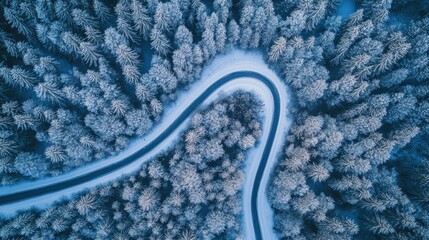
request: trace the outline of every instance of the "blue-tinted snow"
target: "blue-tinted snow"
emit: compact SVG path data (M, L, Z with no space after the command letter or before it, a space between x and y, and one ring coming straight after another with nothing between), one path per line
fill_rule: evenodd
M345 19L354 12L356 11L356 5L355 0L342 0L342 1L340 5L337 10L336 14L344 18Z

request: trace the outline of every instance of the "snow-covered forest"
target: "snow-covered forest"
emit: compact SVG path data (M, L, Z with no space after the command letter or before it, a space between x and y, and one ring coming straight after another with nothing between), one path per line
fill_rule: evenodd
M2 0L0 7L0 185L8 185L62 174L91 162L100 161L125 149L133 139L143 136L160 121L164 108L175 101L179 90L186 89L198 80L204 67L218 55L236 48L263 53L266 60L290 89L292 105L288 111L293 122L266 191L274 213L274 229L279 239L429 239L429 83L429 0L236 0ZM75 199L62 201L48 209L23 212L12 218L0 219L0 238L59 239L242 239L241 194L247 150L255 145L260 135L260 102L248 93L240 92L224 98L195 114L187 130L173 149L146 164L135 174L76 195Z
M252 94L245 92L237 92L230 96L224 97L193 116L190 125L174 148L146 164L134 174L123 178L104 186L98 187L80 194L72 201L64 201L43 211L27 211L7 221L0 221L0 239L8 239L19 236L25 236L34 239L206 239L238 239L242 237L241 224L242 207L240 195L245 175L243 169L246 158L246 151L255 145L261 133L261 125L259 120L261 104Z

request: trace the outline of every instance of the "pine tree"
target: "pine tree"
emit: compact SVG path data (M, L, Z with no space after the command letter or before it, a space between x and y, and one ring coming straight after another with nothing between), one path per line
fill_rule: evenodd
M17 153L18 153L18 146L13 140L9 140L1 138L0 139L0 156L2 157L6 157L11 156Z
M124 65L122 68L123 72L123 76L124 75L127 82L133 85L137 84L139 82L141 75L138 69L135 65Z
M271 47L271 49L268 56L269 56L269 60L273 62L276 62L284 52L286 49L286 39L283 37L279 37L274 43Z
M262 46L267 47L269 47L277 36L278 29L280 25L279 20L279 18L273 14L269 14L266 24L267 25L262 28L262 36L261 34L262 40ZM270 11L272 10L267 10L266 8L266 11Z
M316 197L314 193L310 191L311 192L308 192L303 196L298 197L294 199L293 200L291 203L293 207L297 212L301 214L305 214L316 209L319 205L319 202Z
M128 20L124 18L118 17L116 22L117 24L117 28L119 33L121 33L126 39L131 41L132 42L137 43L138 39L138 38L135 34L131 21Z
M191 46L193 42L193 35L186 26L182 25L180 26L179 26L175 33L175 35L174 37L176 46L180 47L185 44L187 44Z
M3 14L5 18L11 26L17 29L19 33L20 33L26 36L26 37L30 37L34 34L33 33L31 29L20 15L16 10L6 7L5 6Z
M228 23L227 32L227 36L228 42L230 46L230 47L236 44L240 38L240 28L234 19L233 19Z
M99 30L91 27L85 27L85 31L86 39L87 40L94 44L94 45L98 47L103 41L102 34Z
M327 10L327 1L319 1L318 3L313 5L312 8L309 9L308 13L308 17L306 27L309 31L310 30L314 29L319 22L325 17Z
M68 51L75 56L80 52L80 45L82 41L78 36L70 32L63 32L61 36L62 40L64 43L66 48L68 48Z
M365 219L368 225L369 230L373 233L376 234L388 234L393 233L396 231L394 229L388 221L382 216L378 214L373 214L371 215L366 217Z
M9 173L14 173L16 172L16 168L15 170L14 165L11 157L1 157L0 160L0 174L5 175ZM1 143L1 139L0 141ZM1 156L1 152L0 154Z
M226 214L221 211L213 211L215 212L210 212L207 217L206 224L207 222L207 227L210 234L218 234L222 233L225 229L226 228L225 215Z
M124 99L114 99L116 100L112 100L111 104L114 114L116 114L118 116L124 116L127 112L129 109L129 102L128 102Z
M127 43L127 40L120 34L118 32L115 28L109 28L104 31L104 42L109 50L113 53L116 53L116 51L119 46L119 45Z
M75 202L75 206L80 215L86 215L93 211L92 210L96 209L97 205L97 203L96 196L90 193L88 193L80 197L80 199Z
M311 165L307 167L307 173L308 175L313 181L318 182L322 182L328 179L330 175L328 169L326 169L323 165L319 164L311 164Z
M133 0L131 6L132 12L132 16L134 23L134 29L146 40L148 39L150 32L151 27L152 29L152 20L147 9L142 5L142 3L137 0Z
M226 38L226 30L224 24L220 23L219 23L216 28L216 36L215 34L216 47L218 52L222 52L225 50Z
M141 195L138 200L139 206L145 211L150 211L154 209L159 203L159 195L156 191L156 190L152 188L147 188L149 189L145 189Z
M59 0L55 2L55 7L54 5L56 15L61 21L66 23L69 25L71 25L73 20L73 17L71 13L72 11L72 4L70 4L66 1L62 0Z
M96 15L103 23L107 23L113 16L111 13L109 8L103 3L99 0L93 0L93 8Z
M42 76L48 73L53 73L57 72L57 66L59 65L56 59L52 57L48 56L44 57L40 57L39 59L39 63L38 64L34 66L34 71L40 76Z
M302 229L304 224L303 220L299 215L295 214L292 212L282 212L281 214L275 215L274 223L274 227L275 227L277 231L279 231L281 237L298 237Z
M20 111L20 107L17 101L9 101L2 104L2 113L6 115L11 117L19 113Z
M189 82L193 80L194 70L194 62L192 49L190 45L186 44L184 45L183 45L177 50L173 52L173 69L177 77L180 82Z
M281 34L286 37L289 38L295 36L297 36L305 29L306 25L306 17L305 12L304 12L300 10L296 10L291 13L289 17L288 18L287 16L285 20L280 22L280 26Z
M55 103L59 103L63 101L64 97L63 93L58 87L55 82L54 82L46 81L48 82L39 83L34 89L37 95L40 99L47 100Z
M156 50L159 54L163 55L167 55L170 50L170 44L167 37L158 29L157 28L153 28L151 32L150 39L152 48Z
M293 148L289 147L286 152L287 156L284 162L283 163L287 169L291 170L295 170L302 169L310 160L310 155L306 149L301 147L299 147Z
M20 86L20 87L28 89L32 87L36 81L36 78L31 72L21 68L15 66L11 69L10 69L6 67L1 67L0 70L0 76L2 76L6 83L10 84L12 86Z
M72 13L73 19L74 22L83 29L87 28L85 27L97 28L98 24L97 20L87 12L85 10L77 9L73 9Z
M148 131L152 126L152 122L149 118L148 114L144 111L144 107L142 110L132 110L128 112L125 116L125 117L127 124L132 130L134 132L138 135L142 135Z
M155 99L153 99L150 101L150 105L153 112L155 116L159 116L163 110L163 108L162 104L159 100Z
M91 66L97 66L97 62L98 60L101 56L102 55L98 53L97 48L96 46L89 42L81 42L80 45L80 49L79 51L84 61Z
M55 145L47 148L46 148L45 152L45 156L49 158L53 163L64 162L62 161L66 160L67 156L65 152L61 146Z
M154 96L153 94L154 92L152 88L146 84L138 83L136 86L136 95L139 100L143 102L143 101L147 101L151 100Z
M36 130L36 129L39 124L32 116L22 114L18 114L13 116L15 125L16 125L18 129L23 130L27 130L29 129Z
M137 66L139 61L138 60L138 54L134 52L131 48L124 44L120 44L116 50L117 61L123 66L128 65L130 65Z
M0 114L0 130L5 130L9 129L13 126L13 122L11 118L7 116L1 116Z

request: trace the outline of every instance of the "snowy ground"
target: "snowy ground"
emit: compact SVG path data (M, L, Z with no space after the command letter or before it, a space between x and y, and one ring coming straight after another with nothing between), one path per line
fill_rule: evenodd
M350 15L356 11L356 5L355 0L342 0L341 3L338 8L336 14L342 17L343 19L347 19Z
M263 239L276 239L273 229L273 213L267 200L265 191L271 172L277 161L277 155L281 150L285 134L290 125L290 120L286 117L288 100L288 95L286 87L274 72L270 70L260 54L254 53L247 53L236 50L225 55L217 57L204 71L200 80L187 90L178 93L179 98L175 103L166 108L164 116L158 125L154 127L152 131L145 136L135 141L124 151L113 157L87 165L62 175L32 182L26 182L0 188L0 196L49 184L66 180L95 170L118 161L130 155L152 140L166 129L174 120L193 100L218 79L232 72L248 70L260 73L270 79L277 88L280 94L281 113L275 139L261 182L261 189L258 193L257 203L259 220ZM252 187L266 141L271 124L273 108L273 98L269 89L260 80L249 78L237 78L221 87L203 103L208 104L218 97L221 92L228 93L241 89L254 92L264 103L264 115L263 134L260 142L248 155L246 170L246 181L244 185L243 198L244 223L246 239L254 239L253 233L252 210L250 206ZM155 157L161 152L165 151L174 144L181 132L186 128L187 122L183 122L168 138L147 154L136 161L116 171L91 181L53 193L15 203L0 206L0 213L11 216L19 210L28 209L32 207L45 208L60 199L69 198L74 194L91 187L113 181L122 175L129 174L137 170L145 162Z

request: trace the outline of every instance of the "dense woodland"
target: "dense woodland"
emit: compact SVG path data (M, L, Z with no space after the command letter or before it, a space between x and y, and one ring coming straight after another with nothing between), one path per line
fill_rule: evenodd
M346 0L217 0L211 1L189 0L115 0L51 0L21 1L3 0L0 6L4 10L0 20L0 176L2 184L11 184L19 180L59 174L91 161L104 158L125 148L132 139L146 133L162 116L164 106L176 99L175 92L197 80L204 66L218 54L237 48L262 51L270 65L285 81L290 90L293 106L288 111L293 123L287 135L284 148L267 190L275 215L275 229L280 239L429 239L429 156L427 151L429 111L429 0L354 0L355 8L349 16L336 11ZM8 221L0 231L1 236L32 236L42 238L40 229L57 227L57 237L74 236L80 229L93 228L121 239L135 238L128 223L141 220L140 227L150 227L140 234L161 234L172 225L184 239L201 238L235 238L240 235L240 206L231 211L229 200L241 206L239 196L240 186L235 186L231 199L215 197L203 204L209 211L195 208L184 224L196 223L190 229L176 228L177 216L171 213L144 216L147 220L135 219L126 212L143 212L152 197L162 204L175 192L174 180L165 177L189 162L214 167L216 174L229 175L229 166L240 167L244 159L230 157L229 163L212 166L205 161L197 163L188 151L199 151L197 146L188 145L185 139L172 151L143 167L139 174L81 195L74 200L41 213L28 212ZM230 144L224 136L210 136L206 140L212 144L215 155L221 156L218 146ZM237 134L236 151L242 151L243 141L252 146L258 134L252 134L253 138ZM134 196L150 196L139 205L137 198L123 198L123 191L135 192ZM163 167L164 176L151 176L149 170L153 164ZM237 119L238 115L222 115L212 127L221 127L221 118ZM213 188L224 188L223 182L207 180ZM240 119L245 131L251 132L253 125ZM100 214L109 215L111 220L101 225ZM210 228L210 221L219 221L227 225ZM84 238L96 238L92 232L80 231ZM88 210L77 203L95 202ZM193 204L184 200L185 205L178 207L182 211ZM180 189L179 196L189 197L186 189ZM63 208L70 210L70 215L60 217ZM256 111L245 118L255 121ZM227 110L215 110L227 114Z
M18 236L34 239L185 239L243 239L241 192L245 177L244 168L247 150L253 147L262 133L260 118L262 109L261 102L249 92L236 92L232 95L223 97L193 116L189 127L172 149L145 164L136 173L109 184L94 188L77 196L75 200L62 202L43 211L27 211L7 221L0 220L0 239L10 239Z

